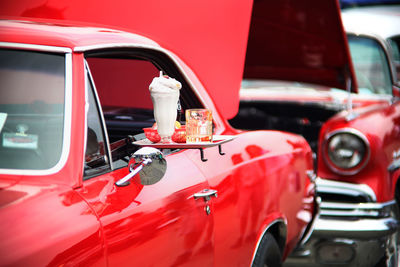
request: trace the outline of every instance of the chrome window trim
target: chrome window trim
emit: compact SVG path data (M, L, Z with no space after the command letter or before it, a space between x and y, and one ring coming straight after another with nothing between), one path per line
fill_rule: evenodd
M40 46L36 45L32 46L31 45L21 46L7 46L7 48L22 48L26 49L31 48L30 50L47 52L61 52L65 54L65 84L64 88L65 92L64 107L64 124L63 139L62 150L59 161L52 167L48 169L39 170L25 169L0 169L0 174L22 175L31 176L46 175L50 175L59 172L65 165L67 161L70 150L71 137L72 99L72 54L70 48L68 51L70 52L64 53L68 50L60 50L54 49L46 50L47 46ZM0 46L2 46L1 42Z
M155 46L151 45L147 45L130 43L107 43L103 44L100 44L84 46L79 46L74 48L73 51L76 52L82 53L91 51L96 50L104 49L119 48L138 48L156 50L168 55L173 61L174 59L173 58L168 51L160 47Z
M260 235L255 248L253 252L251 263L250 267L251 266L253 266L256 254L260 246L260 244L262 239L271 227L276 224L281 223L285 224L286 227L286 225L285 221L282 219L275 219L264 229L261 235ZM278 240L275 241L278 243ZM285 237L286 239L286 236Z
M110 144L105 121L104 116L101 105L100 100L97 93L97 89L93 79L93 77L90 71L90 70L89 66L85 58L85 74L88 74L89 78L89 82L92 84L94 91L94 95L96 102L97 108L100 114L100 118L101 124L102 129L106 144L105 143L105 147L107 150L106 156L109 157L105 160L109 165L112 171L113 170L114 170L112 159ZM85 119L85 131L87 131L88 124L87 120L87 116L89 108L88 95L88 88L85 88L85 101L87 101L85 104L85 112L86 110ZM87 77L86 75L85 79L85 81ZM87 106L87 111L86 109ZM86 146L86 141L85 144Z
M51 46L22 43L1 42L0 42L0 47L5 48L23 49L27 49L35 51L51 52L64 53L72 53L72 49L71 48L63 47Z
M329 169L330 169L334 172L341 175L353 175L359 172L366 166L370 159L370 153L371 155L370 147L370 143L366 136L361 132L353 128L342 128L333 131L326 135L324 139L322 148L324 153L328 140L334 135L342 133L348 133L353 135L359 138L366 143L367 151L366 159L363 164L356 168L348 171L338 168L337 168L330 163L325 155L322 155L323 158L325 162Z

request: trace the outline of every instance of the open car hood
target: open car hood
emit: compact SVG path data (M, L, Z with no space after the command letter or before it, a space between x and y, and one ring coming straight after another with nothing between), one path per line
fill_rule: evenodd
M340 16L340 8L336 1L285 0L279 1L255 0L253 10L249 36L244 74L244 78L253 79L268 79L294 81L322 85L342 89L351 89L355 93L355 86L350 83L355 80L347 40L344 32Z
M183 59L196 74L207 89L221 115L227 119L234 117L238 109L240 83L243 77L248 78L291 80L315 83L340 88L346 88L346 80L352 74L347 46L341 23L338 3L334 0L254 0L224 0L182 1L178 0L162 1L154 0L138 1L118 0L114 1L80 0L49 1L35 0L19 0L0 5L0 16L11 16L21 18L39 18L75 21L116 28L141 34L154 40ZM247 56L246 51L248 36L249 40Z

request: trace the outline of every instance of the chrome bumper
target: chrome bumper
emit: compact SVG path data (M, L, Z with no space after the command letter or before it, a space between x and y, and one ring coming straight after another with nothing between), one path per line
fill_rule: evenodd
M373 192L368 186L329 181L318 178L316 182L318 193L322 199L318 216L312 233L309 239L301 243L287 259L284 264L285 267L294 266L373 266L386 256L393 262L393 266L397 266L398 252L397 246L398 240L399 219L396 201L391 201L384 203L377 203Z

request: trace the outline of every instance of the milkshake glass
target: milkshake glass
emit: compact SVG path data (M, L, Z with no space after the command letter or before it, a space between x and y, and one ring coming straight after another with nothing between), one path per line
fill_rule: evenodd
M161 138L161 143L173 143L171 138L175 130L175 123L177 115L177 111L179 96L179 91L181 88L181 83L174 79L167 76L162 76L162 73L160 73L160 77L155 77L149 87L154 109L154 117L156 121L157 125L157 131Z

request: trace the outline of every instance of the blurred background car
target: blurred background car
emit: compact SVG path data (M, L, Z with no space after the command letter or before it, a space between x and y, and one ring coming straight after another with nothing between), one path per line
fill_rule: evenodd
M399 184L400 120L399 83L396 68L398 57L398 38L400 18L397 5L381 7L354 7L342 11L343 23L346 33L350 56L347 66L355 74L342 77L348 84L346 92L322 85L318 81L327 78L321 74L308 79L308 83L304 83L306 74L290 81L274 80L268 75L254 79L245 76L242 83L241 101L238 115L229 122L235 127L245 129L272 129L289 131L301 134L307 139L313 149L317 166L317 194L321 197L320 214L310 239L299 247L285 262L285 266L327 266L339 264L346 266L398 266L398 236L399 218L398 214ZM299 66L294 54L301 54L314 69L330 60L322 51L329 51L330 47L321 45L328 38L320 33L320 40L314 40L314 47L307 46L296 39L290 40L297 43L287 54L293 58L293 66ZM269 49L273 52L274 46L260 45L257 49ZM335 54L338 61L344 56ZM328 32L333 28L326 26Z
M379 5L367 6L349 7L342 9L342 18L347 32L350 32L354 35L360 34L361 35L365 34L372 35L388 43L384 44L391 55L395 69L396 67L397 79L398 81L400 77L400 22L399 18L400 14L400 2L396 6L395 4L387 5ZM355 49L353 49L354 53Z

